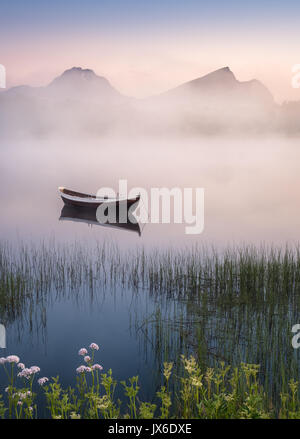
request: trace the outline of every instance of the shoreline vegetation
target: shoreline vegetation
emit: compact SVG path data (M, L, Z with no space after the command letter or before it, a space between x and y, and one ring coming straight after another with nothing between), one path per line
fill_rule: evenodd
M125 292L154 300L158 309L150 315L140 316L135 329L146 345L151 341L161 389L158 394L153 383L153 402L142 404L137 402L138 377L133 377L126 385L122 384L124 391L121 411L117 401L110 400L111 415L135 417L159 416L200 417L300 417L298 389L299 383L293 379L299 376L299 354L292 346L292 326L298 322L300 298L300 247L272 248L246 246L226 249L221 252L214 249L195 247L191 249L149 250L139 248L122 252L117 245L100 243L89 249L79 242L70 244L42 243L38 245L21 243L14 245L1 241L0 249L0 319L6 326L31 314L35 306L42 323L47 324L44 310L51 298L61 294L77 300L80 294L96 297L108 292L114 294ZM53 416L96 416L96 409L93 415L88 411L97 404L101 406L97 416L106 417L108 408L104 409L109 381L111 393L117 384L108 371L104 376L98 369L94 375L84 370L78 380L99 379L97 397L91 392L96 391L95 382L84 388L63 389L57 378L51 380L42 387L51 393L46 399L53 398L53 404L60 408L53 412ZM12 394L25 393L25 387L17 389L13 381L10 391L3 395L7 410L0 403L0 414L9 416L9 405L15 404ZM27 408L33 407L34 415L26 411L26 416L37 416L34 400L28 399ZM5 367L11 367L10 373L16 371L16 365L3 359ZM75 400L89 409L80 412L73 404ZM73 408L65 411L63 400ZM131 409L125 410L127 397ZM170 381L166 376L172 371ZM106 393L99 393L100 386Z
M139 399L140 382L137 375L126 381L117 382L113 377L111 368L107 373L100 373L102 366L94 361L94 354L100 347L95 343L90 344L91 357L87 348L81 348L78 353L83 357L84 364L77 368L77 381L76 386L65 389L61 386L58 376L50 379L46 377L39 378L35 386L35 376L41 371L37 365L26 368L17 355L0 358L0 364L4 368L8 381L4 396L0 394L0 419L33 419L38 417L37 392L42 392L47 405L42 418L61 419L172 419L268 419L277 417L283 419L296 419L300 417L300 405L298 397L299 381L290 380L286 389L280 393L281 405L277 414L272 403L267 397L258 379L259 365L241 363L238 367L232 368L221 361L219 367L202 370L193 356L188 358L182 355L183 374L174 378L177 382L177 390L171 389L170 382L172 375L173 363L164 362L163 383L156 395L156 403L144 402ZM115 398L115 390L118 385L123 387L124 401Z
M122 250L115 244L105 243L97 243L91 248L86 248L83 243L77 242L68 244L42 243L36 245L20 243L12 245L7 242L0 241L0 290L1 298L19 299L28 294L46 294L53 286L57 290L67 289L70 291L85 285L89 288L100 285L111 288L119 284L125 287L136 289L142 288L166 296L190 298L192 295L206 292L221 302L231 300L235 302L261 304L268 301L282 304L289 300L297 300L297 294L300 290L300 246L291 247L263 247L247 246L227 248L220 252L213 248L195 246L191 248L162 250L156 249L147 251L142 247L126 251Z

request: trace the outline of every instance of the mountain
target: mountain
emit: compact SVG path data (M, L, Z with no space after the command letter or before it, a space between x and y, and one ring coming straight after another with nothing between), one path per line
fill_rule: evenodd
M38 87L20 86L11 88L0 95L0 128L2 132L6 131L23 134L27 133L35 135L40 135L63 132L70 134L75 134L87 131L92 135L96 133L102 133L110 129L127 109L130 104L130 98L124 96L113 87L106 78L96 75L92 70L79 67L74 67L65 71L48 85L44 87Z
M184 96L189 98L194 97L199 98L200 96L204 98L212 97L219 99L222 97L235 97L261 101L270 104L274 104L274 100L271 94L265 86L260 82L254 79L249 81L242 82L238 81L229 67L224 67L206 75L183 84L165 93L164 96Z
M212 133L223 131L244 130L259 131L273 129L277 111L277 107L271 94L261 82L254 80L242 82L238 81L229 67L224 67L206 75L185 83L149 100L149 112L156 106L162 109L165 116L164 120L159 121L165 124L171 122L170 129L175 129L181 120L184 131Z
M109 99L113 100L124 97L114 88L112 86L106 78L96 75L91 69L83 69L80 67L74 67L65 71L48 85L44 87L31 87L26 85L14 87L4 92L3 94L10 97L20 96L29 98L32 97L63 100L66 99L100 100L105 99Z
M53 95L62 99L68 98L69 99L98 100L116 100L124 97L114 88L112 86L106 78L96 75L93 70L87 69L83 69L80 67L74 67L62 73L63 74L56 78L46 87L47 95L49 96Z
M92 70L74 67L64 72L45 87L18 86L0 93L0 128L2 135L48 135L65 134L76 135L80 134L89 135L118 134L147 135L163 133L181 135L251 133L263 133L297 131L300 112L300 105L288 103L282 106L277 105L268 89L259 80L239 81L228 66L180 85L164 93L144 99L136 99L125 96L118 92L105 77L96 75Z

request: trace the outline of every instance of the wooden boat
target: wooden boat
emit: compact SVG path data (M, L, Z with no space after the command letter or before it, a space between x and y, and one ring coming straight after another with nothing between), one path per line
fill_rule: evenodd
M114 222L108 222L104 224L97 222L96 211L95 209L84 209L66 205L61 209L61 215L59 219L61 221L71 221L85 223L91 226L95 225L100 226L118 229L135 232L141 237L141 231L139 223L133 223L128 220L126 223Z
M122 204L127 204L128 210L133 204L138 203L140 199L140 194L133 198L119 197L114 198L108 197L98 197L95 195L86 194L67 189L63 187L59 187L59 192L62 199L65 204L70 206L86 208L93 209L97 209L100 205L105 204L115 203L117 208Z

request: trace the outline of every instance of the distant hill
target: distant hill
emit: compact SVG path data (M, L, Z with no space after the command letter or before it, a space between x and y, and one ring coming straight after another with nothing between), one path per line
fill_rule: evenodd
M174 129L182 123L185 131L212 133L225 131L230 132L238 130L250 130L255 132L274 129L274 122L278 110L272 95L264 85L256 80L241 82L237 80L229 67L225 67L206 75L183 84L149 100L149 108L158 107L163 110L165 117L164 123L170 122Z
M285 132L299 133L300 103L287 103L281 106L277 105L268 89L258 80L239 82L228 66L180 85L164 93L144 99L135 99L123 95L114 88L106 78L96 75L92 70L74 67L64 72L45 87L37 87L21 86L12 88L0 94L0 130L3 135L48 135L60 133L75 135L80 134L90 135L117 134L151 134L170 133L187 135L208 134L258 133Z
M274 100L272 95L264 85L258 81L254 80L243 82L238 81L229 67L224 67L199 78L192 80L164 93L164 96L180 97L183 96L188 98L201 96L203 99L212 98L216 99L225 98L236 97L248 100L253 100L269 104L273 104Z
M83 69L80 67L74 67L68 70L67 70L61 75L53 80L46 88L48 96L55 96L65 100L65 98L72 99L81 99L85 100L90 99L94 101L97 100L116 100L124 97L109 83L109 82L106 78L96 75L91 69Z
M49 135L57 133L78 134L78 133L103 134L112 129L116 125L121 113L127 111L130 99L119 93L109 82L106 78L98 76L91 70L74 67L67 70L61 75L53 80L48 86L40 87L21 86L12 88L0 94L0 128L2 132L18 134Z
M53 98L62 100L65 99L87 99L100 100L104 98L109 99L115 99L123 96L114 88L113 88L107 79L97 75L91 69L83 69L80 67L74 67L65 71L51 82L48 86L42 87L31 87L25 85L11 88L3 93L7 96L12 97L20 96L23 97Z

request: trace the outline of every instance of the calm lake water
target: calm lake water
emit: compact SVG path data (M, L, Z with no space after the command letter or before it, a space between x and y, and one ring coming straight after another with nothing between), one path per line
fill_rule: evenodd
M1 214L0 239L15 243L20 241L37 245L43 241L68 244L78 240L85 248L93 247L96 242L112 242L122 249L133 249L142 246L146 249L190 248L196 244L221 249L229 245L294 245L300 241L300 177L299 168L300 156L299 141L290 139L222 140L208 138L177 141L166 139L141 140L127 139L88 140L75 142L60 140L10 141L2 142L0 153L0 196ZM115 378L122 379L139 374L143 385L143 398L152 399L154 392L153 383L157 378L163 353L158 354L154 339L155 328L150 325L146 334L144 323L158 311L169 316L174 300L158 300L145 292L137 295L120 287L110 292L95 291L92 295L83 290L74 295L53 293L41 304L29 304L22 315L5 323L7 348L0 350L0 355L17 354L27 366L35 364L41 366L41 376L60 376L64 385L74 384L75 368L81 364L76 351L92 342L98 343L102 347L96 357L106 370L112 368ZM135 187L200 187L205 189L205 229L201 235L185 235L184 225L146 224L141 233L71 221L59 220L63 204L56 187L63 186L94 194L102 185L117 189L119 179L128 179L128 188ZM0 386L5 386L4 374L0 372Z
M243 139L233 140L216 140L206 139L185 141L156 140L131 140L87 140L69 143L63 140L4 143L0 151L0 170L2 215L0 232L2 237L13 239L18 237L35 240L53 237L64 240L82 238L86 241L97 239L116 239L120 245L141 245L149 246L190 245L194 242L221 245L244 242L281 244L298 240L300 235L299 166L300 153L298 140L283 140L273 139L252 141ZM201 235L186 236L183 225L167 225L147 224L143 230L141 238L137 234L101 227L89 227L85 224L75 224L59 221L62 203L57 191L58 185L94 193L101 187L106 186L118 189L119 179L128 179L128 189L138 186L148 189L152 187L203 187L205 191L205 229Z

